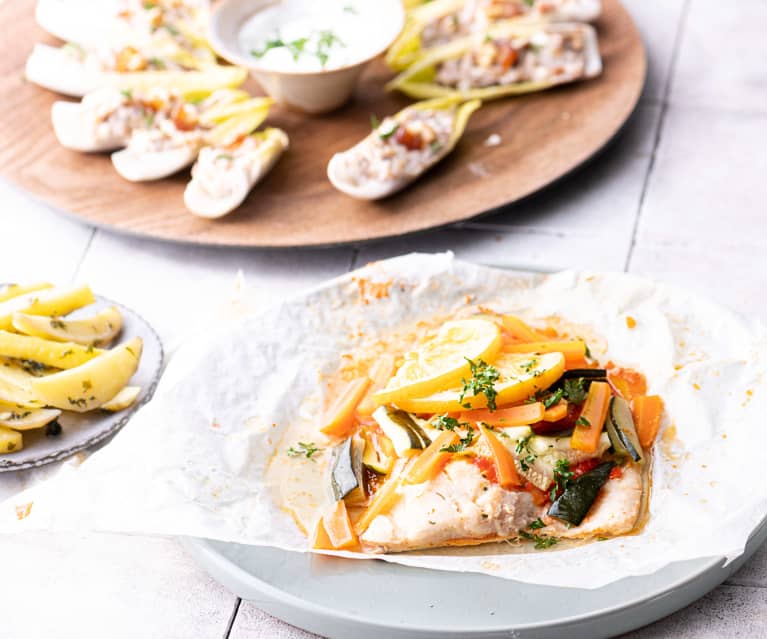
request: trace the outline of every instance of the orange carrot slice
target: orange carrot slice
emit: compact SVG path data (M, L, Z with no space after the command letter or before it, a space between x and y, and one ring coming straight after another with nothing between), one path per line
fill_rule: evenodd
M370 503L357 521L354 527L355 532L359 535L366 530L376 517L390 510L397 502L400 496L398 490L402 482L402 475L403 470L398 476L390 476L388 480L380 487L373 497Z
M356 412L358 418L370 416L378 408L378 403L374 401L373 394L385 386L394 373L395 364L395 360L394 356L388 353L384 353L372 364L368 372L368 376L371 380L371 385L363 398L357 407Z
M323 524L323 518L321 517L318 521L311 540L311 547L315 549L331 550L335 549L332 544Z
M586 355L586 344L581 340L574 340L572 341L541 341L522 343L505 344L503 348L504 352L523 353L540 353L561 352L565 357L566 363L571 362L580 362L584 360Z
M613 384L627 401L631 401L635 396L642 395L646 395L647 391L646 377L643 374L630 368L615 367L608 365L608 377Z
M543 415L542 421L549 422L557 422L566 417L568 412L568 405L567 401L563 400L548 409L546 409Z
M356 546L358 542L357 537L353 529L344 501L341 499L334 503L326 513L322 516L322 523L328 539L333 549L337 550L350 548Z
M491 451L495 465L498 482L501 487L506 489L521 485L521 481L517 471L513 457L506 447L502 444L492 431L485 426L481 426L480 428Z
M658 396L639 395L633 398L632 406L637 433L640 444L644 449L651 447L657 435L659 429L664 407L663 400Z
M417 456L406 477L407 483L414 484L421 483L432 479L440 473L453 454L442 449L458 443L460 439L456 432L446 430L440 433L434 441L424 450Z
M348 383L330 405L325 413L323 420L323 425L320 429L324 434L340 437L346 436L355 423L355 410L371 384L370 378L365 377L356 379Z
M547 339L541 334L533 329L518 317L511 315L503 315L502 320L503 328L516 339L523 342L539 342Z
M545 414L545 410L543 404L539 402L499 409L492 412L486 409L480 409L463 412L460 416L460 421L469 422L481 422L496 427L506 427L526 425L537 423L543 419Z
M571 439L571 445L573 449L589 453L596 452L607 414L611 393L610 385L605 382L592 382L589 389L581 414L576 423Z

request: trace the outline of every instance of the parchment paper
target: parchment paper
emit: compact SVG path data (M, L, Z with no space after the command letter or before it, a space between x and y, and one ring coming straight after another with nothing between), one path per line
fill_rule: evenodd
M762 326L680 290L626 274L562 273L530 280L511 273L461 262L449 254L415 254L373 264L269 309L237 319L222 320L186 341L173 358L154 398L110 444L78 467L66 466L59 475L0 504L0 530L95 530L160 535L188 535L307 552L307 541L290 516L276 505L263 478L265 466L279 448L285 428L297 421L317 418L302 399L323 393L320 373L337 367L341 355L355 349L367 336L465 307L468 301L515 313L532 320L556 315L593 328L605 341L590 345L599 359L637 368L646 373L650 393L661 394L667 406L656 451L649 522L639 534L562 550L519 554L444 551L387 555L384 560L440 570L474 571L526 582L568 587L595 588L624 577L652 572L673 561L723 555L729 562L741 554L750 532L767 514L767 474L764 470L765 333ZM637 320L635 329L627 326L628 315Z

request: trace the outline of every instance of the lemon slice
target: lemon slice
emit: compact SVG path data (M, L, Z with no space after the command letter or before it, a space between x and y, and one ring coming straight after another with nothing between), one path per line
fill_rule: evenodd
M375 393L374 400L379 404L394 403L401 406L401 402L410 398L425 396L456 385L464 377L468 377L470 373L470 365L467 360L492 360L500 350L502 343L501 330L494 322L482 319L466 319L446 322L419 350L407 354L404 363L384 389Z
M495 400L497 406L523 401L538 391L549 387L562 376L565 366L565 359L563 353L556 352L544 354L521 354L503 353L493 364L501 376L494 385L497 394ZM487 406L487 399L485 395L465 396L461 402L461 388L457 387L419 398L411 397L399 399L396 403L399 408L416 413L432 413L455 412L470 408L483 408Z

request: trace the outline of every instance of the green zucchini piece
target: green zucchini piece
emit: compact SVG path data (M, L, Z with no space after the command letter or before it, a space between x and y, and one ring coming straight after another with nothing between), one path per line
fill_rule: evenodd
M611 398L606 425L606 429L612 445L617 453L630 456L634 462L641 462L643 452L636 431L630 406L625 399L615 396Z
M402 456L408 449L424 449L432 442L424 431L411 417L407 412L386 406L381 406L374 412L372 416L392 442L397 455Z
M550 507L548 514L572 525L577 526L583 521L597 497L601 488L608 479L610 472L615 465L612 461L603 463L572 481L556 501Z
M383 475L388 474L394 462L393 445L391 449L392 455L387 455L387 451L381 449L375 445L369 433L365 440L365 446L362 461L363 465L374 472Z
M331 490L335 500L343 499L348 497L355 501L364 499L365 494L362 471L362 458L364 447L364 440L357 436L348 438L334 449L331 470Z

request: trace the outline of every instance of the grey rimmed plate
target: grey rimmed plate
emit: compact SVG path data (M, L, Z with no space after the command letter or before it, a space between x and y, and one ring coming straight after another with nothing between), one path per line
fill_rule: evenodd
M706 594L741 566L767 538L767 518L753 531L744 554L725 568L723 558L708 558L674 563L650 575L626 578L596 590L588 590L539 586L472 573L445 572L406 567L377 560L352 560L192 538L181 539L186 549L208 573L243 599L249 600L268 613L298 627L335 639L437 639L446 637L540 639L563 635L570 639L596 639L615 636L650 623L680 609Z
M118 344L137 336L142 337L144 344L140 366L129 384L141 387L141 392L135 403L127 409L114 413L97 410L82 414L65 411L59 419L63 431L58 437L46 437L44 429L24 431L24 448L19 452L0 456L0 473L33 468L64 459L82 450L100 443L113 435L125 425L136 410L150 399L159 380L163 362L163 350L161 342L154 329L138 314L122 305L98 296L96 303L72 313L68 318L91 315L106 307L117 306L123 315L123 329L113 344Z

